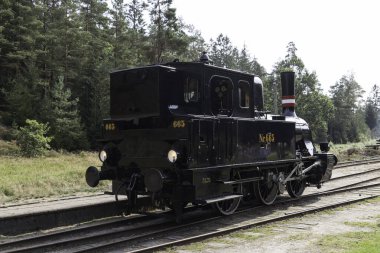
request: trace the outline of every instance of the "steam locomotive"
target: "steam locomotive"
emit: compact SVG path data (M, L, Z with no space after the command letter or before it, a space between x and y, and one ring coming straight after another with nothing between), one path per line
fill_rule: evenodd
M183 209L188 203L201 206L211 204L223 215L230 215L236 210L241 202L255 199L266 205L272 204L278 195L287 191L292 198L300 197L307 186L318 186L330 179L333 167L337 162L336 156L328 152L328 146L325 142L320 145L320 152L316 152L308 124L295 114L294 72L285 72L281 73L283 115L274 115L263 111L263 83L259 77L251 74L219 67L213 66L205 52L198 62L174 62L111 72L110 77L110 118L102 120L102 137L99 141L103 148L98 154L102 164L100 171L93 165L86 170L86 183L92 187L97 186L100 180L112 180L112 195L128 195L128 210L132 210L139 205L138 196L150 196L149 206L169 207L174 210L178 219L182 216Z

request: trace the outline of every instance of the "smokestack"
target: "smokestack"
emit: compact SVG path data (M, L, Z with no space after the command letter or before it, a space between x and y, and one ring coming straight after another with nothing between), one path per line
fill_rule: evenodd
M289 116L296 117L295 108L296 103L295 102L295 82L294 84L295 73L293 72L281 72L281 76L282 94L282 105L283 115L285 116Z

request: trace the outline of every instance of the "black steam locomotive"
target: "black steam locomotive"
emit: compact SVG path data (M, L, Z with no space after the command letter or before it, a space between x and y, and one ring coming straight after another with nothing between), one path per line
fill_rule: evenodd
M138 195L150 196L152 206L172 208L180 219L183 207L189 203L196 205L213 204L222 215L230 215L236 210L240 202L256 199L267 205L272 204L278 195L286 190L290 196L296 198L302 195L306 186L318 186L330 179L333 167L337 162L337 158L329 152L326 144L321 145L321 152L317 153L313 144L308 124L295 115L294 72L281 72L283 115L272 115L263 111L263 84L258 76L242 72L213 66L204 52L198 62L175 62L117 71L110 74L110 118L103 121L103 138L99 140L103 147L99 154L102 165L100 171L95 167L89 167L86 172L86 180L89 186L94 187L102 180L112 180L112 193L127 195L130 210L138 205Z

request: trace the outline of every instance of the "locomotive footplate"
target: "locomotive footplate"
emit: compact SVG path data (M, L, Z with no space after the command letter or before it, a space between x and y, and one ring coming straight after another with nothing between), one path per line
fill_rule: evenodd
M195 200L195 202L193 203L197 204L204 205L218 202L228 200L244 197L243 196L242 194L230 194L232 195L228 195L217 197L207 199L199 200Z

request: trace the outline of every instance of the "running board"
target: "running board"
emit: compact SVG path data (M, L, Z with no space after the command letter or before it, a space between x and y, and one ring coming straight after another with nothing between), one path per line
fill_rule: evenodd
M233 195L229 195L213 198L202 200L196 200L195 202L198 204L208 204L215 203L220 201L229 200L237 198L240 198L244 195L239 194L235 194Z
M251 182L260 181L264 179L263 177L254 177L250 178L247 178L238 180L230 181L222 181L220 180L214 182L217 183L218 183L226 185L237 184L239 184Z

